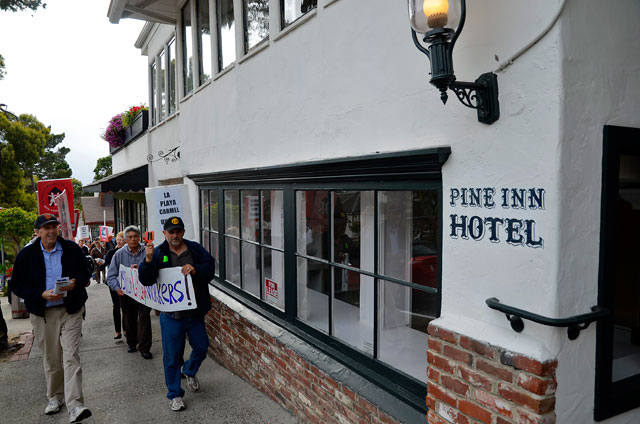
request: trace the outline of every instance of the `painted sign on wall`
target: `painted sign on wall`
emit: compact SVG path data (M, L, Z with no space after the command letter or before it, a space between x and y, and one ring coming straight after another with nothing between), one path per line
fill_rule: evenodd
M476 188L472 187L450 188L449 193L449 203L452 208L461 209L468 209L468 211L450 214L450 238L479 241L487 237L490 242L495 243L505 242L514 246L525 246L533 248L541 248L545 245L543 238L536 234L536 220L504 216L488 216L480 210L485 209L490 210L497 209L513 211L519 210L540 211L545 210L545 188L516 188L506 187L497 189L493 187Z
M192 282L190 277L185 277L181 272L181 267L176 267L161 269L158 276L157 283L151 286L145 286L138 280L138 269L120 265L118 280L120 287L125 293L125 294L138 302L158 311L171 312L194 309L197 308Z

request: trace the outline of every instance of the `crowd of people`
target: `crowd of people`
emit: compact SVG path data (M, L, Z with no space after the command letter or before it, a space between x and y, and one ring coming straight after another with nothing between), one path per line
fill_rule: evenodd
M35 237L16 257L10 289L23 300L31 318L35 342L42 352L48 402L44 410L47 415L57 414L66 403L71 423L79 422L93 415L84 404L82 385L82 372L79 349L88 287L93 279L108 286L112 301L115 336L117 342L124 338L129 353L139 352L144 360L152 360L151 309L125 293L119 282L119 271L121 266L138 269L139 281L146 286L156 285L161 268L179 267L182 274L191 278L197 305L196 309L159 313L162 338L163 365L170 409L177 412L186 408L183 399L185 392L181 386L181 377L185 377L188 390L199 391L200 384L196 375L206 356L209 340L205 329L204 318L211 307L208 284L214 277L215 263L209 252L196 242L184 239L185 225L181 217L170 217L164 224L165 241L156 247L152 242L142 245L140 228L131 225L115 235L115 243L95 241L88 247L85 240L72 241L61 238L58 219L52 214L42 214L35 220L34 227ZM185 362L184 353L187 337L192 350L189 358Z

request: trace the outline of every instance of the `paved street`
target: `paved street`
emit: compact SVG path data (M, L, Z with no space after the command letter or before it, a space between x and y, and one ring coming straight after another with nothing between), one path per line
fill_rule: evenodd
M206 359L198 375L201 385L200 391L196 393L187 392L185 396L186 411L174 412L169 409L163 375L161 339L158 318L152 312L153 344L151 351L154 355L153 360L143 360L139 353L127 353L124 342L115 343L111 311L111 302L107 287L103 284L98 285L94 283L88 289L87 315L83 325L83 338L81 343L85 404L93 411L93 417L85 422L106 423L171 423L178 422L201 423L297 423L296 419L274 402L210 358ZM34 345L27 359L10 362L5 359L0 364L0 423L66 423L70 419L65 409L52 417L42 414L47 402L41 351ZM8 325L10 337L31 331L30 321L26 319L12 320L7 298L1 298L3 314Z

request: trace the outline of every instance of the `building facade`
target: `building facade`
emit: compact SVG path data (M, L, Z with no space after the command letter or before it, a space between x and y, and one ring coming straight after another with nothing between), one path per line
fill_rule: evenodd
M638 48L640 5L634 1L559 0L467 2L467 22L452 54L458 79L471 81L489 70L497 73L501 119L486 126L451 94L446 106L428 82L429 63L412 42L406 2L358 0L112 0L108 14L112 23L128 17L147 21L135 45L149 59L150 129L113 154L113 172L123 178L146 167L149 187L186 183L190 189L193 230L217 261L216 277L210 287L214 308L207 318L211 357L252 383L305 422L562 423L631 423L640 420L640 289L633 264L640 167L640 52ZM584 315L571 322L556 320Z

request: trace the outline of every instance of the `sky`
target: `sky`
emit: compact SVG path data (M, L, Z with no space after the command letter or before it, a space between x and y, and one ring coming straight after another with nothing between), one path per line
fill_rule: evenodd
M108 144L101 137L111 117L124 111L133 105L148 104L147 59L134 44L143 26L143 21L128 19L121 20L119 24L110 24L107 15L109 0L47 0L45 9L21 12L0 12L0 53L4 58L6 76L0 83L0 103L7 104L7 110L17 115L24 113L32 114L56 134L66 133L63 145L71 149L66 158L73 172L72 176L87 184L92 182L97 159L109 155Z

